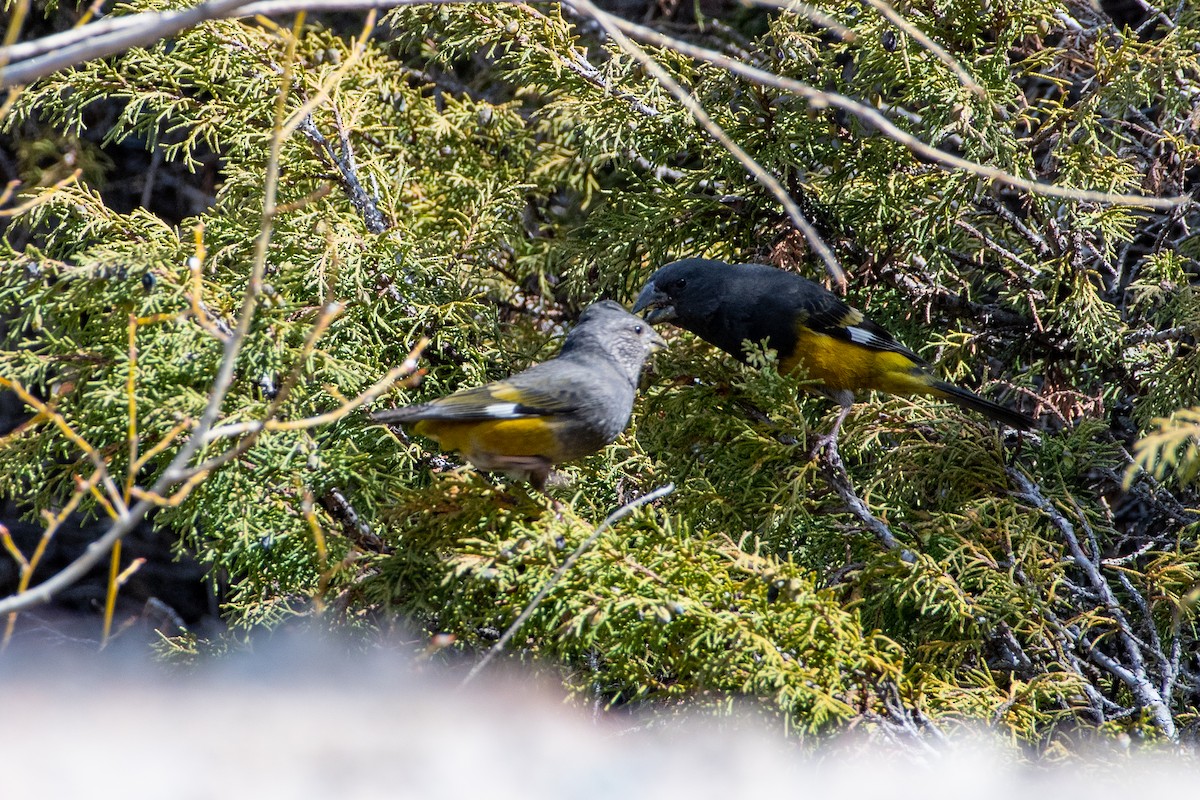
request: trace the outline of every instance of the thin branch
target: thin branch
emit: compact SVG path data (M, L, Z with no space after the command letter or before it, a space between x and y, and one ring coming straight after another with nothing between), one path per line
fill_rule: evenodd
M44 510L42 515L48 522L31 556L27 558L19 551L5 527L0 524L0 536L6 548L19 564L20 568L17 587L17 594L23 592L27 589L38 566L56 532L82 501L83 497L91 493L101 476L100 472L96 470L88 480L77 486L62 509L56 515ZM13 634L17 615L15 610L8 614L3 638L0 642L0 652L7 648Z
M173 483L186 477L184 466L194 453L206 439L208 431L215 423L225 396L232 384L238 355L249 330L262 289L262 280L266 267L267 250L274 224L280 169L279 163L283 142L289 132L285 130L286 102L292 85L296 36L288 40L288 48L274 115L275 123L266 166L263 207L259 232L254 244L252 267L235 328L226 342L212 392L195 431L164 472L162 477ZM296 24L302 24L304 15L298 15ZM186 452L187 458L180 458Z
M244 1L232 5L211 3L195 6L187 12L196 12L193 21L181 27L172 27L183 12L147 12L111 17L25 42L19 42L0 50L0 58L8 57L11 64L32 59L46 53L59 53L83 43L94 42L104 36L124 32L132 28L155 34L157 38L164 38L179 30L206 21L239 17L283 15L301 12L329 12L383 9L405 5L419 5L464 3L470 0L268 0L256 2ZM80 57L74 63L80 63L91 58L114 54L130 47L153 43L149 41L117 48L97 54Z
M178 480L190 480L232 460L248 450L273 420L298 380L302 364L315 345L316 341L342 308L341 304L331 302L323 308L320 316L307 337L304 345L287 379L268 408L264 419L250 424L247 437L225 452L179 474ZM315 94L278 126L277 142L281 143L306 121L311 119L311 111L330 96L331 89L363 54L366 40L374 26L375 11L368 14L357 42L339 68L319 89ZM353 409L353 404L344 404L340 409L288 425L280 425L280 429L310 427L334 421ZM415 370L415 356L410 356L401 366L392 370L368 391L381 393L397 379L406 366L412 363ZM288 42L287 66L292 63L297 38L294 31ZM267 213L272 219L280 213L272 195L271 203L264 216L264 225ZM277 120L283 120L284 109L283 94L277 99ZM285 68L283 72L284 80L288 79L290 69ZM265 246L262 256L265 261Z
M110 568L107 582L104 606L103 610L100 649L104 649L110 638L119 587L125 581L121 580L120 562L122 547L122 541L118 540L113 543L110 553ZM134 571L141 566L145 559L135 559L131 567Z
M1053 251L1046 239L1031 228L1015 213L1002 202L992 195L985 194L978 198L979 206L1002 218L1030 244L1041 257L1048 258L1053 255Z
M343 153L339 154L330 142L320 131L310 113L302 119L298 129L313 145L318 157L330 164L337 170L338 180L355 208L363 219L368 231L373 234L383 233L389 227L375 199L363 186L357 175L357 169L346 138L342 136L343 146Z
M873 515L865 503L854 490L837 447L836 435L821 436L811 455L818 463L827 482L841 498L846 507L880 542L888 550L900 549L900 544L886 524ZM752 403L739 401L738 406L757 422L768 428L769 435L782 445L790 447L797 446L799 442L792 434L781 431L776 423L764 412ZM916 559L909 550L901 550L901 559L911 564Z
M466 4L478 0L262 0L256 2L224 0L222 4L212 3L192 8L192 23L179 25L181 12L147 12L108 19L0 50L0 65L7 59L21 64L20 69L0 70L0 87L22 84L88 60L114 54L134 46L146 45L172 34L191 24L226 18L282 15L303 12L343 12L361 10L380 10L405 6ZM572 51L571 55L555 54L565 66L581 78L630 103L635 110L647 116L659 116L658 110L625 93L614 89L605 82L599 69ZM494 4L524 5L522 0L490 0ZM136 37L130 44L121 36ZM530 12L539 13L526 6Z
M915 557L910 551L903 549L886 523L875 517L851 484L842 458L838 450L835 438L831 438L825 444L817 458L827 482L839 496L847 508L879 541L887 550L899 550L903 561L910 563L915 561Z
M632 94L618 90L606 82L601 71L573 50L566 54L556 50L550 50L549 53L575 74L609 94L625 101L636 111L645 116L653 118L662 115L658 109L640 100ZM512 0L518 7L536 18L545 18L540 12L522 0ZM522 47L540 47L535 43L530 41L523 33L513 40ZM506 3L511 0L499 0Z
M257 433L265 431L300 430L329 424L338 420L360 407L369 404L390 388L399 378L417 373L417 359L430 340L422 338L403 361L365 390L352 399L344 401L338 408L321 414L294 420L281 420L270 417L249 422L224 425L212 428L206 433L206 441ZM212 469L217 464L207 462L193 469ZM223 454L221 463L228 459Z
M47 580L28 590L0 599L0 613L15 611L48 601L54 594L79 580L127 533L158 505L154 498L188 475L187 465L204 444L208 432L215 422L234 378L238 354L248 334L262 288L262 279L266 266L267 246L272 229L278 185L280 152L284 138L285 103L290 92L295 36L291 42L276 106L274 130L266 166L263 213L249 277L235 329L225 341L221 360L210 391L208 402L190 437L183 444L144 498L131 508L122 510L104 535L90 543L80 556ZM299 15L295 24L303 25L303 15Z
M31 5L31 0L16 0L15 3L6 3L6 8L10 13L9 22L0 43L4 46L0 52L0 73L1 75L8 58L6 51L18 38Z
M189 270L191 291L184 295L189 298L191 316L200 327L222 343L227 344L233 333L233 328L218 315L211 312L203 300L203 283L202 268L205 256L205 248L202 223L193 226L194 250L193 255L186 260Z
M0 377L0 387L13 392L19 399L53 424L65 438L81 450L94 466L108 496L108 501L114 509L114 515L127 511L122 495L111 476L107 463L101 453L89 444L59 413L36 397L18 382Z
M906 737L904 741L914 746L917 752L930 755L939 755L939 749L926 740L932 737L937 744L944 748L949 744L946 734L921 711L917 703L906 704L901 694L899 685L893 680L887 679L880 688L884 708L887 713L880 721L886 723L882 728L894 741L899 741L898 732Z
M865 0L894 25L924 47L944 64L953 71L963 85L982 99L989 99L986 90L944 49L913 24L908 21L883 0Z
M1195 325L1185 325L1159 331L1150 330L1146 331L1135 331L1125 334L1123 342L1127 345L1135 345L1150 342L1162 342L1181 339L1186 336L1196 336L1200 334Z
M501 651L528 619L548 594L574 564L595 542L606 530L641 506L666 496L675 490L674 483L669 483L625 504L613 512L573 551L545 584L539 590L501 637L469 672L459 686L467 686Z
M637 61L687 109L698 123L734 157L782 205L793 225L802 232L809 244L823 261L830 276L841 285L845 285L845 274L833 253L812 224L808 221L782 184L739 145L710 117L696 98L679 84L664 68L623 32L627 26L649 31L601 10L589 0L569 0L569 6L597 21L620 47Z
M0 69L0 88L26 84L36 79L89 60L121 52L133 47L150 45L166 37L207 20L225 16L247 4L249 0L208 0L210 1L183 11L157 12L143 12L134 16L138 22L115 27L98 35L92 35L91 24L78 30L88 32L87 37L71 45L44 50L42 54L16 60L11 54L11 47L0 51L0 64L7 60L14 62Z
M50 187L40 190L36 196L21 205L10 208L0 210L0 218L9 217L15 217L21 215L35 207L53 200L55 192L76 181L82 174L82 169L77 168L69 175L58 181ZM19 184L18 180L9 183L2 195L0 195L0 205L8 201L11 197L15 189ZM0 120L4 117L4 113L0 113Z
M1192 201L1189 196L1168 198L1100 192L1070 188L1019 177L998 169L979 164L933 147L898 127L877 110L840 94L819 90L801 82L754 67L707 48L700 47L617 17L609 17L612 23L640 40L708 62L760 84L792 92L806 99L815 110L832 106L846 111L922 158L996 182L1036 194L1080 201L1108 203L1159 209L1169 209Z
M790 13L798 15L819 26L827 29L843 41L852 42L857 39L857 33L843 25L835 18L815 7L807 3L796 0L747 0L750 4L778 9Z
M1142 616L1142 625L1149 640L1147 649L1150 654L1156 657L1159 662L1159 692L1165 697L1170 697L1166 693L1176 677L1175 671L1172 667L1171 659L1167 656L1155 623L1153 611L1145 597L1136 587L1124 571L1116 571L1117 578Z
M341 522L345 536L361 549L382 554L389 554L393 551L371 528L339 489L334 488L325 493L319 501L331 517Z
M1062 536L1072 554L1074 563L1084 574L1116 624L1116 634L1131 665L1127 667L1099 651L1085 636L1081 635L1088 657L1127 685L1142 707L1147 709L1163 733L1170 738L1175 739L1176 730L1169 706L1157 689L1150 681L1141 647L1123 610L1098 565L1084 551L1076 534L1074 525L1050 502L1033 482L1017 469L1009 466L1006 471L1019 489L1017 496L1029 502L1045 514ZM1166 661L1165 654L1160 654L1161 660Z
M214 0L183 12L149 12L104 20L56 36L46 56L26 57L0 72L0 87L24 83L78 63L156 41L193 24L212 19L242 16L293 13L305 10L321 11L454 4L468 0L268 0L251 4L243 0ZM568 4L600 22L618 43L629 40L609 29L617 28L641 40L712 63L755 82L793 92L805 98L814 108L839 107L925 159L1032 193L1079 201L1114 203L1165 210L1190 202L1188 197L1161 198L1080 190L1027 179L938 150L899 128L876 109L833 92L826 92L732 59L716 51L696 46L600 11L588 0ZM777 188L772 190L799 229L808 237L811 227L772 176L766 174L765 187L774 181ZM594 67L576 58L563 60L571 70L611 92ZM627 48L651 73L667 74L641 50L641 57ZM38 52L37 48L18 50L6 48L0 51L0 62L18 60L13 54ZM638 104L640 112L657 116L658 110ZM820 237L809 241L821 253ZM684 92L688 99L680 102L698 105ZM512 0L491 0L497 4Z
M1064 624L1049 605L1042 604L1035 612L1044 619L1060 638L1053 638L1043 633L1039 633L1043 640L1045 647L1055 652L1060 660L1070 666L1075 675L1079 677L1081 685L1087 697L1097 725L1107 720L1106 709L1125 710L1106 698L1095 686L1085 673L1084 663L1075 651L1079 643L1079 633ZM1035 589L1035 584L1021 568L1014 563L1013 575L1020 585L1029 589ZM1016 558L1010 549L1010 558Z
M136 314L130 313L128 324L128 369L126 383L127 405L127 435L129 451L127 472L124 488L124 500L128 504L131 498L131 491L136 479L135 465L139 463L139 437L137 423L136 387L137 381L137 357L136 334L138 326L138 318Z
M257 441L261 433L269 428L268 423L272 422L290 396L292 390L298 382L305 363L315 347L316 341L325 331L343 307L340 303L329 303L323 307L318 318L307 334L305 341L295 359L291 370L264 413L263 419L248 424L244 431L248 434L225 452L187 470L185 474L180 475L181 480L189 479L196 475L208 472L238 457L250 449ZM234 426L220 426L207 431L205 442L211 441L214 437L213 431Z
M956 219L954 224L981 242L989 249L1014 264L1026 273L1027 278L1024 283L1028 284L1032 279L1038 277L1041 273L1040 269L1028 263L1013 251L1005 247L985 233L964 220ZM1025 291L1028 295L1031 291L1026 288Z

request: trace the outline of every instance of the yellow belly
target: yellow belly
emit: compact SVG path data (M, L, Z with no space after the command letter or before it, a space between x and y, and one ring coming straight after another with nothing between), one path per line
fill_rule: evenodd
M414 425L414 432L437 440L442 449L458 451L468 458L475 454L489 454L499 456L541 456L556 464L561 454L561 448L555 435L553 427L542 418L531 417L505 420L471 421L423 420Z
M785 372L801 367L809 377L821 381L829 390L878 390L894 394L931 394L926 375L917 364L902 354L890 351L877 351L806 329L801 329L795 350L790 357L781 361L781 367Z

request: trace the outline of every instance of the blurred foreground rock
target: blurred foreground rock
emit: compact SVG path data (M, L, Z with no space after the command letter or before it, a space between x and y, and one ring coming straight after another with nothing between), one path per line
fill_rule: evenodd
M845 741L813 754L749 713L733 719L689 718L653 722L627 713L595 713L564 701L552 678L539 687L529 676L492 672L466 688L442 666L393 652L348 653L345 644L279 635L250 653L213 662L183 676L118 648L101 658L52 647L50 660L24 649L0 658L0 707L8 724L0 727L5 797L174 798L454 798L803 797L933 799L1039 797L1126 800L1130 796L1189 796L1200 777L1193 764L1177 758L1100 754L1085 763L1036 769L1017 764L1012 752L984 739L906 756Z

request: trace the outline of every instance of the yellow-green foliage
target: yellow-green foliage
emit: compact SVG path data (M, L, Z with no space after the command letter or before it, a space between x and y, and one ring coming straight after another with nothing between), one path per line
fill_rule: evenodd
M1136 448L1137 464L1160 479L1173 472L1178 481L1183 484L1194 482L1200 474L1200 408L1181 409L1169 418L1153 420L1155 430L1138 442Z
M745 552L729 535L694 530L680 518L647 513L605 532L553 589L518 634L521 649L536 657L576 665L568 680L582 690L599 687L610 701L712 697L714 693L742 693L772 701L802 730L817 731L851 719L859 710L852 698L867 698L879 682L900 675L900 650L884 637L863 628L856 613L841 606L834 590L818 588L814 574L788 561ZM382 562L379 576L366 582L366 598L412 606L416 598L435 630L457 631L465 643L485 646L510 624L593 527L589 521L526 496L504 497L483 481L454 478L397 499L387 517L402 535L397 544L403 553Z

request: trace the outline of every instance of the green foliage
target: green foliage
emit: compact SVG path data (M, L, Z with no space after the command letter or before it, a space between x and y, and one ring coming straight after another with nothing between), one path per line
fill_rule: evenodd
M1194 208L1163 212L1043 196L928 163L857 118L663 50L651 50L739 144L789 189L844 263L851 301L958 382L1041 415L1045 430L1013 439L953 406L926 399L861 397L839 439L848 485L901 545L888 551L846 502L811 449L837 410L799 375L779 375L768 352L749 370L684 333L651 364L630 430L601 453L563 469L571 485L548 498L484 478L353 412L325 425L276 427L155 512L154 523L232 584L223 612L235 630L319 613L329 625L385 628L396 615L425 633L450 632L462 649L488 648L610 510L670 480L674 494L608 529L551 591L510 645L522 657L559 665L567 685L611 703L720 705L730 694L754 697L799 733L900 724L893 697L921 724L988 724L1043 748L1072 728L1157 737L1195 721L1196 669L1169 656L1195 648L1197 413L1200 365ZM48 189L71 171L22 161L29 203L3 244L0 303L12 310L0 351L0 377L29 388L102 457L119 483L153 484L202 410L255 267L281 74L294 69L287 114L314 100L311 121L281 141L279 195L264 261L263 290L220 415L225 430L272 415L292 423L339 407L400 363L424 334L423 383L391 390L385 404L411 402L499 377L553 353L578 309L600 296L627 300L661 262L688 255L764 261L820 278L822 268L770 196L611 40L598 42L556 8L480 4L403 9L362 46L317 20L292 33L254 20L207 22L164 43L60 73L24 89L2 125L9 134L39 128L61 142L84 133L97 109L110 112L99 144L143 144L176 170L200 169L209 150L221 157L220 179L209 209L174 226L148 208L119 213L105 202L103 154L90 153L80 181ZM818 2L857 34L843 41L791 14L745 12L739 30L712 28L703 39L770 71L871 104L916 137L997 171L1063 186L1169 195L1192 190L1200 141L1189 120L1200 67L1194 14L1152 40L1089 17L1078 31L1064 22L1080 10L1051 0L996 4L957 0L897 7L973 76L978 93L920 43L865 6ZM41 417L0 439L0 494L25 499L33 512L59 508L94 468L78 445ZM350 156L354 180L381 212L384 231L371 225L336 159ZM372 546L326 501L336 490L383 544ZM1129 675L1139 671L1165 696L1166 723ZM130 474L132 421L140 454L162 441L163 451ZM309 336L331 302L343 307L315 343ZM1126 484L1129 444L1151 424ZM217 456L238 438L208 441L202 456ZM160 5L132 1L114 14ZM1126 663L1135 640L1144 664Z
M1139 441L1136 446L1137 464L1160 480L1172 472L1178 482L1185 485L1196 481L1200 474L1200 408L1181 409L1169 418L1154 420L1155 430Z
M612 703L644 698L700 698L715 692L748 694L772 701L800 731L819 731L856 715L850 697L870 693L879 681L899 675L899 650L884 638L863 629L855 613L841 608L832 591L816 587L812 573L791 563L746 552L726 535L695 531L682 519L646 514L607 532L565 575L519 633L530 656L577 665L568 680L582 691L600 690ZM400 498L388 515L404 536L403 556L388 559L363 589L368 598L409 605L418 597L435 630L457 631L466 643L483 646L511 623L592 527L567 510L557 511L527 497L498 500L496 491L478 478L469 484L450 480Z

